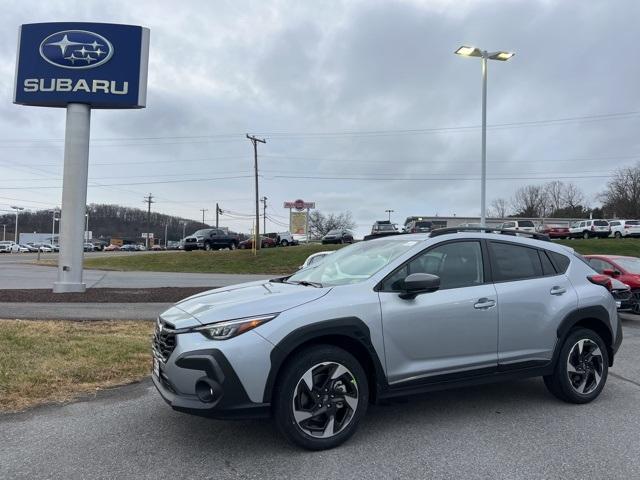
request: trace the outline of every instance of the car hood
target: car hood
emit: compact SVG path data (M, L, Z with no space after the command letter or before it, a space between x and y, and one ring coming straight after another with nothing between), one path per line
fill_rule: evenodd
M265 281L257 281L208 291L186 298L161 314L163 319L178 328L183 328L257 315L281 312L318 299L327 294L332 288L320 288Z

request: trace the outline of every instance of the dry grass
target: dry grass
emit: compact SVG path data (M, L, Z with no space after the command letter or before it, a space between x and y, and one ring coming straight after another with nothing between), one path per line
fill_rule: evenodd
M66 402L78 397L94 393L98 390L139 380L148 375L151 368L150 343L154 323L137 321L100 322L36 321L0 320L0 412L18 411L40 404L52 402Z

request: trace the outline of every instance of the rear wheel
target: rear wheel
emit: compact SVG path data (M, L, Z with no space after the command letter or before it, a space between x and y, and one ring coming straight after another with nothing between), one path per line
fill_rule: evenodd
M279 379L274 396L274 416L279 429L289 441L309 450L320 450L332 448L341 444L354 434L361 419L365 414L368 403L368 385L365 371L355 357L340 348L330 345L317 345L301 352L288 361Z
M561 349L553 374L544 377L545 384L551 393L565 402L579 404L591 402L600 394L607 380L609 360L607 351L603 341L598 334L591 330L583 328L578 328L570 332Z
M212 247L210 243L209 242L205 242L204 246L204 250L207 251L213 250L212 249Z
M622 236L621 232L617 231L615 232L614 233L614 237L621 240Z
M585 239L589 239L590 237L590 236L589 232L585 231L584 233L583 231L583 238Z
M281 246L286 247L290 244L289 243L286 239L281 241Z
M230 246L229 244L229 249L232 250L236 250L237 246L235 242L231 242Z

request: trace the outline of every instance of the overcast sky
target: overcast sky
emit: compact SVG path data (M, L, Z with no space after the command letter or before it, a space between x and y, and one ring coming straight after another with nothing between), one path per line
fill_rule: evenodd
M268 197L267 215L286 224L284 201L303 198L324 212L352 211L361 235L393 208L393 219L401 224L407 215L479 215L481 61L452 54L462 44L517 52L510 62L489 62L488 125L504 125L488 129L488 201L498 197L508 198L521 185L559 179L574 182L584 190L592 205L614 169L640 160L640 64L636 52L640 1L614 1L445 1L181 1L3 1L0 26L0 211L13 204L35 209L60 205L65 110L12 105L13 80L18 26L23 23L55 21L93 21L144 25L151 30L150 65L147 108L140 110L100 110L92 113L88 203L116 203L143 208L143 196L151 192L158 198L154 210L195 219L201 218L200 208L208 208L207 221L213 221L216 202L237 217L223 216L221 222L236 230L248 231L251 221L241 216L254 212L252 147L244 132L264 135L268 143L260 146L260 194ZM284 229L268 220L267 230Z

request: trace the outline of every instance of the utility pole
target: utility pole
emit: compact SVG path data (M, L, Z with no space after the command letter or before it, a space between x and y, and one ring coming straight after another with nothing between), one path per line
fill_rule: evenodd
M7 240L6 239L6 224L1 225L3 226L3 241Z
M258 166L257 145L258 141L260 143L266 144L266 139L260 139L252 135L246 134L246 138L252 142L254 153L254 161L255 183L255 213L256 217L255 222L255 239L253 243L256 250L259 250L261 245L259 227L259 196L258 173Z
M187 222L185 221L182 222L183 227L183 231L182 239L183 241L186 235L186 228Z
M202 220L203 226L206 226L205 219L205 212L209 211L207 210L209 209L200 209L200 210L202 213Z
M147 219L147 231L146 235L145 246L148 251L149 248L149 238L151 226L150 227L151 209L151 204L156 202L153 201L153 196L150 192L149 195L145 197L144 198L144 202L148 204Z
M167 248L168 240L167 242L168 228L168 221L165 225L165 233L164 237L165 249Z
M219 218L220 210L219 205L220 204L216 203L216 229L219 228Z
M268 198L265 196L261 198L261 202L263 203L263 234L266 234L266 214L267 202L266 202Z

